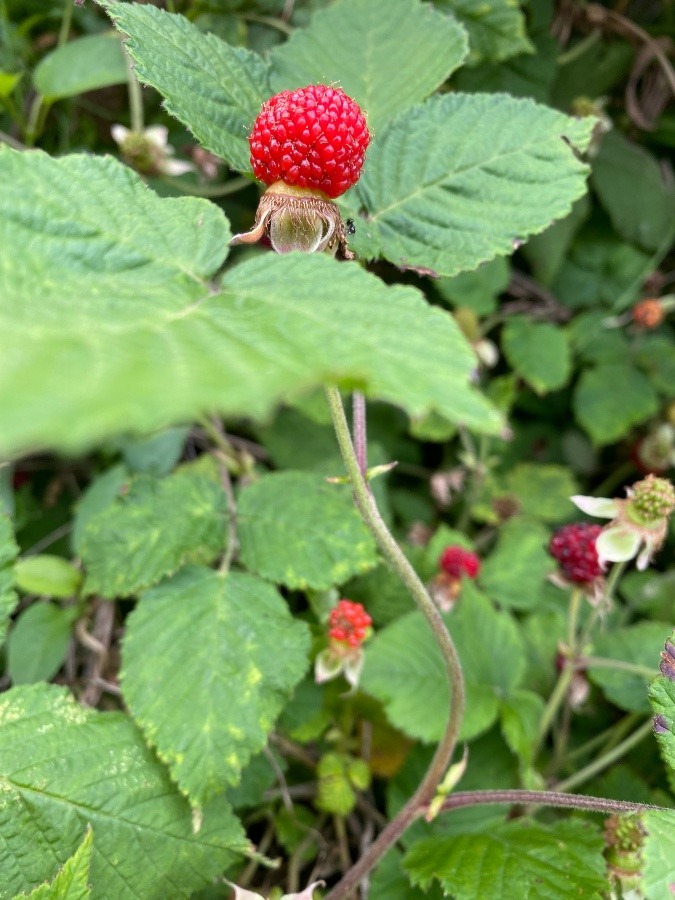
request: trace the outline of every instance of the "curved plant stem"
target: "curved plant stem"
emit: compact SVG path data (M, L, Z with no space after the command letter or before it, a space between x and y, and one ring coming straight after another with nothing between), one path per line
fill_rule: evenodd
M124 54L127 73L127 80L130 114L131 131L141 133L144 129L144 116L142 90L141 86L135 75L131 58L125 49Z
M651 717L639 728L620 743L566 779L559 782L554 786L557 791L567 791L583 784L621 758L644 739L652 730L652 722Z
M352 399L352 420L354 449L361 473L365 478L368 466L367 453L366 403L364 395L359 391L354 391Z
M334 386L326 386L325 390L340 451L352 486L357 507L381 550L410 592L429 625L440 649L450 685L451 701L450 714L446 729L427 772L414 794L334 888L328 894L324 900L340 900L350 894L431 800L447 768L456 745L464 709L464 683L460 661L452 639L437 608L431 599L424 585L384 523L362 472L355 452L339 390Z
M643 804L584 795L573 795L557 791L537 791L508 789L506 790L483 790L459 792L453 794L445 800L441 808L441 813L469 806L507 804L555 807L601 812L637 812L647 809L670 811L660 807L648 804Z

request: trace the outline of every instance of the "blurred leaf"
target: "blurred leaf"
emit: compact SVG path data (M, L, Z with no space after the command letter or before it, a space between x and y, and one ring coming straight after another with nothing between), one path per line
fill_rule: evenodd
M186 465L165 479L154 479L150 476L138 475L129 480L127 490L117 496L109 506L91 517L83 532L80 549L86 573L84 592L112 599L133 595L172 574L187 563L211 563L224 548L227 517L227 503L220 483Z
M581 820L567 820L550 826L524 821L509 822L481 835L456 835L449 838L431 838L413 845L404 860L404 866L415 884L425 887L437 879L446 893L459 900L501 900L505 897L531 897L540 900L566 900L575 895L594 900L599 900L607 885L602 837L595 826Z
M244 48L231 46L212 34L204 34L183 16L168 13L149 5L101 0L116 26L126 37L125 46L135 63L134 71L140 81L153 87L164 97L165 108L191 131L201 145L223 159L233 168L243 172L251 171L247 134L263 103L270 95L266 62L255 53Z
M573 508L569 497L579 493L579 486L568 468L560 465L530 463L524 462L515 465L505 477L505 485L518 501L521 512L547 522L556 523L570 518Z
M601 657L639 665L657 672L660 651L671 630L669 624L650 621L643 621L636 624L598 634L593 643L593 655ZM631 712L648 712L649 706L647 686L650 678L646 675L642 675L610 668L589 666L588 673L590 680L601 688L607 699L621 709Z
M547 574L556 567L547 550L549 532L540 524L530 519L517 516L505 523L500 530L496 548L484 562L480 575L480 584L489 596L501 605L518 609L530 609L536 606Z
M501 726L504 737L508 745L524 764L530 764L533 760L533 752L536 745L539 728L545 704L543 698L530 690L522 689L514 692L512 696L504 701L501 710Z
M577 232L589 216L591 209L589 197L585 195L573 204L571 212L563 218L556 221L541 233L530 238L521 250L531 267L534 278L546 287L552 284L565 261L571 244Z
M354 506L349 489L326 483L324 478L307 473L289 471L270 474L243 489L238 502L237 518L241 560L249 570L269 580L296 589L301 588L327 589L375 566L378 558L374 542Z
M643 813L641 817L647 831L642 852L644 863L641 883L641 887L647 900L669 900L675 892L675 869L673 863L675 856L675 811L663 812L650 810Z
M652 569L642 572L633 569L622 576L619 587L620 594L628 601L630 608L648 616L652 619L666 621L672 613L673 605L673 596L675 596L675 568L663 573L656 572Z
M644 369L650 380L656 389L665 396L669 398L675 397L675 345L670 337L655 335L649 335L643 337L638 346L635 355L635 360L640 367Z
M383 857L374 870L370 878L369 891L369 900L441 900L443 895L438 885L433 885L428 893L412 886L409 879L402 866L402 853L394 847Z
M420 613L413 612L403 616L377 633L365 649L366 662L361 682L362 688L385 704L387 715L392 724L409 736L428 742L440 740L449 713L449 693L447 677L438 648L428 625ZM524 670L523 649L516 624L508 613L495 611L490 602L468 581L454 612L443 616L455 642L462 664L466 685L467 701L461 736L467 740L490 727L497 717L500 700L518 687Z
M78 500L73 526L72 537L73 552L78 556L82 556L82 548L88 523L98 514L109 508L117 498L123 495L128 489L132 477L124 465L116 465L93 478L86 490Z
M4 514L0 514L0 647L4 641L8 622L17 602L17 595L15 590L14 571L14 564L18 550L14 537L11 519Z
M361 223L353 240L355 250L367 257L383 256L398 267L429 269L440 275L453 275L498 255L512 254L514 243L544 229L553 219L566 215L575 199L584 193L587 168L576 158L566 141L583 151L590 138L590 122L573 120L532 102L499 96L450 94L435 97L399 116L370 147L365 172L347 201L365 211L365 221Z
M571 370L570 350L564 332L552 324L533 321L524 316L514 316L509 318L502 332L502 345L505 356L512 367L537 393L544 394L563 387L570 378Z
M468 31L470 52L467 62L471 64L482 61L499 62L520 54L533 52L534 48L527 35L524 16L517 0L494 0L488 4L478 0L435 0L435 5L455 15Z
M333 380L346 387L365 389L369 396L400 404L413 416L435 409L449 419L479 430L499 430L502 421L468 381L476 358L447 312L428 306L416 290L399 285L390 287L357 266L346 266L321 254L259 255L228 271L219 294L213 294L203 280L221 264L230 232L217 206L196 198L159 200L128 168L112 160L78 156L52 159L37 151L26 154L0 148L0 163L7 178L0 200L0 234L6 266L0 268L0 454L38 446L78 449L111 434L153 430L209 412L264 418L278 400ZM48 376L51 392L43 391Z
M128 76L123 52L119 36L112 32L77 38L66 43L47 54L38 64L33 73L34 87L50 102L105 87L126 83Z
M521 624L521 631L526 654L526 674L522 682L529 688L545 697L549 696L557 679L556 660L559 642L566 638L566 618L565 614L568 598L564 591L558 590L560 609L533 611Z
M417 0L342 0L336 4L315 13L308 28L295 30L291 37L271 54L271 80L274 93L318 82L328 84L337 82L344 91L358 102L367 116L369 129L378 138L382 128L396 115L422 100L443 83L462 62L468 51L466 34L454 19Z
M119 443L124 460L131 471L144 473L157 477L161 477L169 474L180 459L186 439L189 433L189 427L167 429L157 434L142 438L125 440Z
M592 183L617 232L627 241L649 251L657 250L668 233L675 237L675 185L665 180L664 175L655 158L641 147L629 141L618 132L614 130L604 135L592 169Z
M653 387L645 375L628 363L607 363L583 371L575 388L572 404L577 421L583 426L596 446L602 446L619 440L635 425L640 424L656 414L658 410L658 399Z
M92 845L93 831L88 827L82 842L73 855L69 858L51 883L41 885L28 894L18 895L14 900L88 900L92 894L88 883L92 852Z
M510 279L510 269L508 261L501 256L484 263L474 270L462 272L452 278L439 278L434 283L434 287L453 307L467 307L480 316L489 314L496 309L498 295L508 287Z
M11 95L14 89L21 79L21 73L13 73L0 71L0 98L5 98Z
M0 725L4 737L0 749L0 824L4 838L0 853L3 891L7 897L51 879L76 850L88 825L93 829L93 847L90 879L94 896L130 900L164 900L170 884L172 900L183 900L221 874L247 848L243 833L227 804L220 798L205 810L201 830L195 835L189 805L172 784L165 768L145 745L137 728L122 712L101 713L79 705L64 687L45 685L12 688L0 698Z
M67 599L76 595L82 581L82 574L74 564L61 557L48 554L40 554L21 558L17 561L14 568L16 585L22 592L63 599Z
M7 639L8 673L14 684L28 684L41 681L49 681L58 672L65 660L73 624L77 614L76 608L62 608L50 602L39 602L31 605L19 615Z
M192 566L145 594L128 618L123 647L122 688L126 703L147 738L193 806L199 807L237 781L249 759L266 745L267 736L290 693L306 670L310 639L306 625L293 620L285 602L271 585L247 574L230 572L225 574ZM171 682L181 686L177 693L165 688Z

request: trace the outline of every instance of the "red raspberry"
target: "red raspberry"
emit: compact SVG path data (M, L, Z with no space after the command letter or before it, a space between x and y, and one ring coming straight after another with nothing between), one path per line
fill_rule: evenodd
M472 579L476 578L480 570L481 562L477 555L457 545L453 545L445 548L439 559L439 567L449 575L455 578L461 578L463 574Z
M367 636L368 630L372 624L372 620L361 604L342 598L331 611L329 618L329 637L335 641L346 644L354 648L359 646Z
M321 85L310 85L304 88L277 94L264 103L249 137L252 167L256 177L268 186L280 180L289 185L321 191L332 198L338 197L355 184L359 178L365 154L370 138L365 118L358 105L340 89Z
M585 523L577 523L564 526L557 531L551 539L549 546L549 552L559 563L566 578L570 581L581 584L589 583L602 574L595 543L598 536L602 530L602 526Z

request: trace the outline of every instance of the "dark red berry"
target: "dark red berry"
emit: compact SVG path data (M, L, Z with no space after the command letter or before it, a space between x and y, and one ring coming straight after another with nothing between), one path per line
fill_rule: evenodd
M268 185L281 181L289 185L321 191L331 198L338 197L355 184L359 177L370 138L365 117L357 104L340 89L323 85L310 85L303 88L278 94L266 101L256 119L249 137L252 167L256 178Z
M471 579L475 579L480 571L481 562L479 558L476 554L457 545L452 545L445 548L440 557L439 562L439 567L449 575L458 579L465 575Z
M358 647L368 635L368 631L373 621L361 604L344 599L341 599L331 611L329 618L329 636L332 640L347 644L351 647Z
M560 565L565 576L570 581L581 584L589 583L602 574L602 569L599 563L595 542L602 529L601 526L585 523L574 523L562 527L552 537L549 546L549 552Z

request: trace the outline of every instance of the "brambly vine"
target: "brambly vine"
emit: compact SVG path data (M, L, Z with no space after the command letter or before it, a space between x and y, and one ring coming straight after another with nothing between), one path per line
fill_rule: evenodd
M29 16L30 4L0 3L0 632L3 660L0 706L0 899L403 900L519 897L665 900L675 888L675 635L672 618L675 425L671 326L675 208L668 171L670 48L625 10L421 0L239 0L220 10L196 0L153 5L119 0L55 2Z

